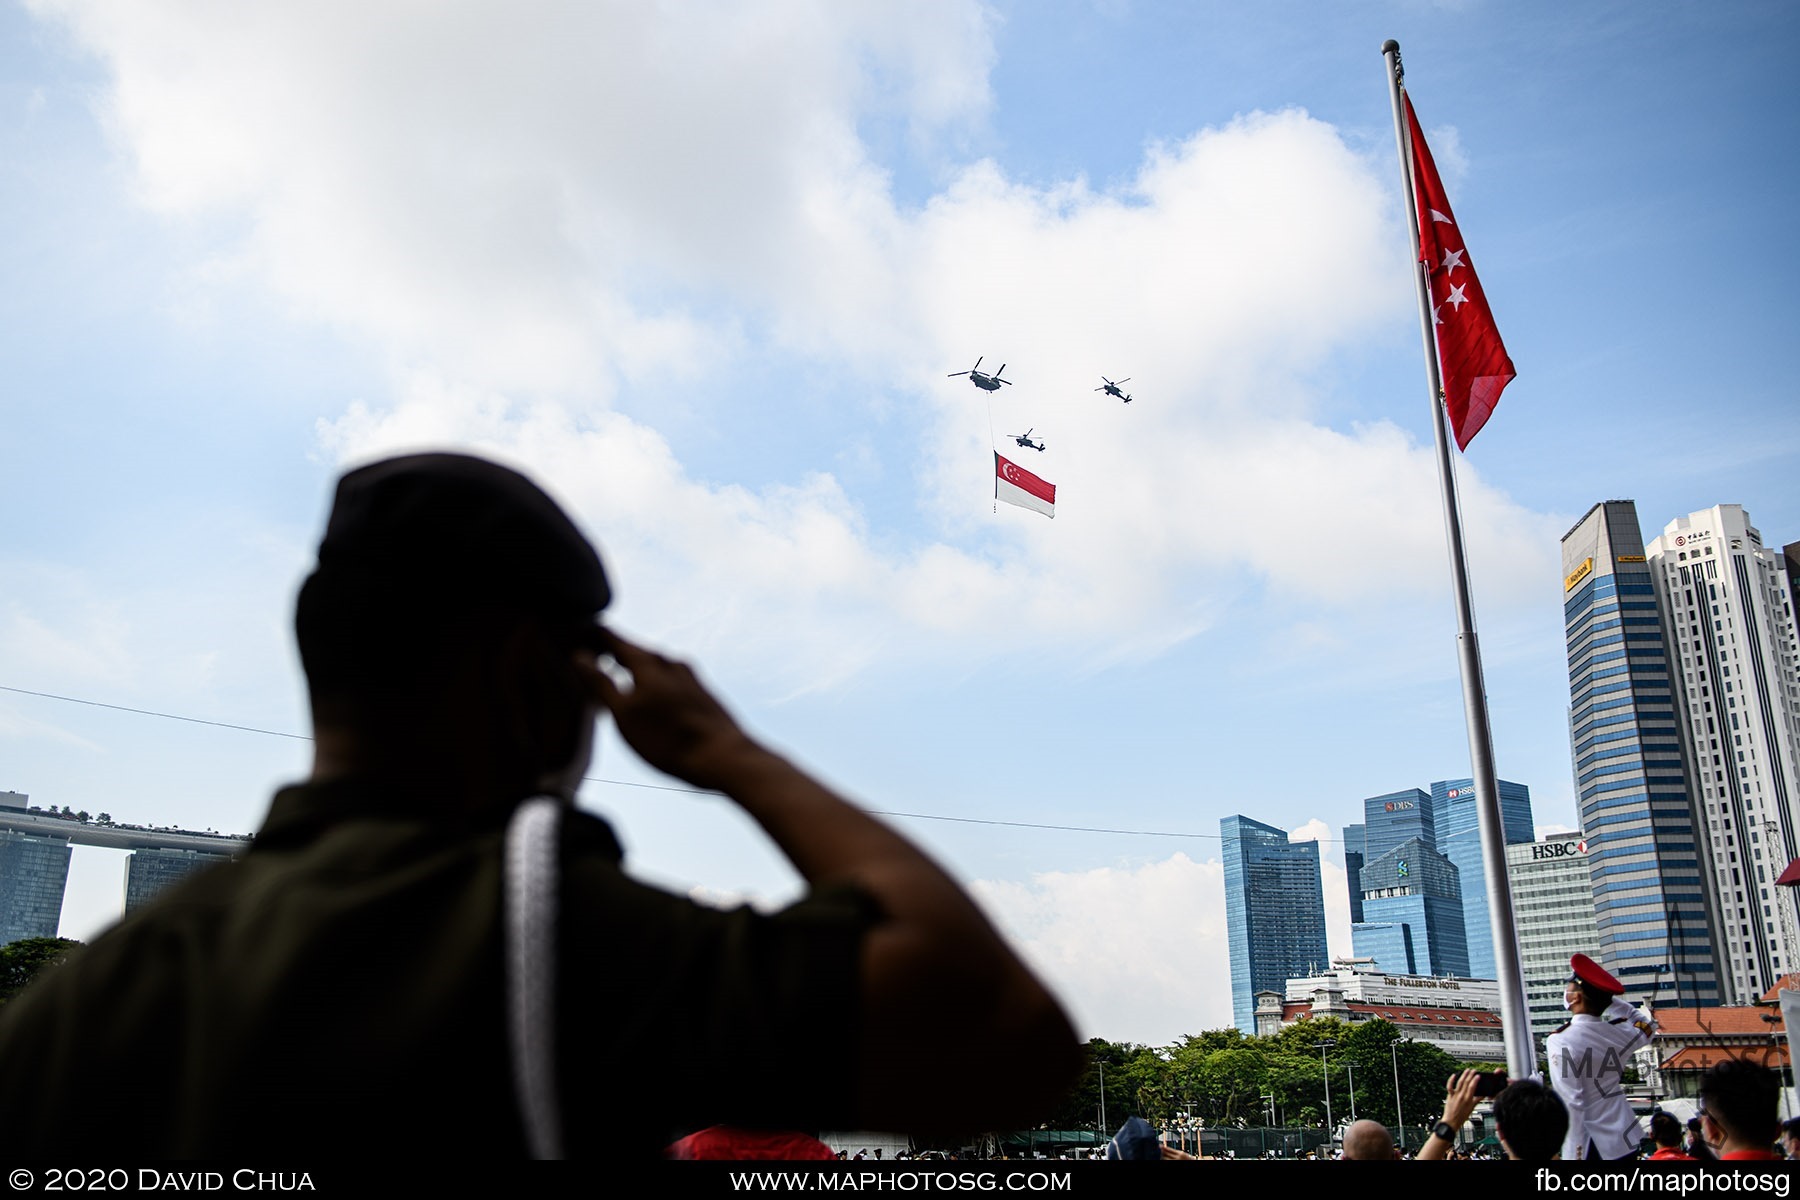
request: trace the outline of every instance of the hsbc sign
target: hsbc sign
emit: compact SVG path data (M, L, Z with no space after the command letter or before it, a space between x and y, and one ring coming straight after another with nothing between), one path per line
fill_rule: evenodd
M1585 856L1588 851L1588 843L1586 839L1573 840L1533 844L1532 852L1533 861L1550 860Z

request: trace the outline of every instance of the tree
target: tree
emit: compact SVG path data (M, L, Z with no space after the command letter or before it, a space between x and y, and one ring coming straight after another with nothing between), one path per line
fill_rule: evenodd
M1103 1132L1108 1136L1131 1115L1144 1115L1136 1112L1136 1092L1143 1078L1144 1068L1140 1065L1134 1072L1132 1065L1141 1052L1154 1053L1147 1048L1128 1043L1112 1043L1094 1037L1087 1044L1088 1065L1071 1093L1052 1118L1052 1127L1062 1129L1099 1129L1101 1106L1100 1080L1104 1078L1106 1123L1112 1127Z
M0 1007L11 1000L40 972L61 964L67 958L70 951L83 943L74 940L51 937L37 937L19 940L0 947Z
M1203 1118L1210 1124L1237 1124L1240 1119L1247 1123L1263 1124L1267 1122L1262 1100L1269 1072L1267 1049L1259 1039L1237 1046L1216 1050L1204 1057L1197 1105Z

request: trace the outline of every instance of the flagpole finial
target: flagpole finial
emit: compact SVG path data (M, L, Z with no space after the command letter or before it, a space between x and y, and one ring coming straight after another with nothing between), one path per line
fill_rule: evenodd
M1389 39L1383 43L1382 52L1385 55L1389 53L1398 53L1400 48L1397 40Z

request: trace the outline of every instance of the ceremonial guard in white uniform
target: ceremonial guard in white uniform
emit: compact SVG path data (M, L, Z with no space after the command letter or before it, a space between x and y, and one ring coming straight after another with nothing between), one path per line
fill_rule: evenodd
M1621 999L1624 985L1585 954L1575 954L1571 960L1572 973L1565 990L1565 1003L1572 1013L1571 1019L1548 1036L1546 1046L1552 1087L1568 1108L1569 1126L1561 1156L1565 1160L1596 1158L1610 1160L1636 1156L1643 1131L1623 1088L1622 1075L1632 1052L1648 1043L1656 1027L1649 1008L1633 1008Z

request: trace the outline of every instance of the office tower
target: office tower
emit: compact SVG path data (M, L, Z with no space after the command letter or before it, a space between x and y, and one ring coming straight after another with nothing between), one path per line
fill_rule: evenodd
M1351 926L1355 957L1374 959L1378 969L1389 974L1469 976L1469 963L1462 907L1462 890L1457 866L1425 840L1415 836L1364 864L1361 871L1363 922Z
M1256 991L1284 991L1287 978L1308 975L1328 965L1328 958L1318 842L1290 843L1286 832L1237 814L1221 820L1234 1024L1247 1034L1253 1034Z
M1361 898L1360 871L1365 859L1365 826L1361 824L1344 826L1343 836L1345 865L1349 898L1349 910L1352 923L1363 921Z
M1676 709L1702 819L1701 861L1709 864L1718 922L1715 946L1723 1003L1751 1004L1783 974L1800 967L1800 945L1788 906L1772 891L1773 881L1800 850L1800 643L1784 556L1765 547L1741 506L1721 505L1675 519L1644 549L1662 612L1664 638L1673 655Z
M1586 842L1579 834L1558 834L1537 842L1509 845L1506 851L1508 875L1513 897L1515 927L1534 1043L1541 1049L1543 1038L1569 1018L1564 1006L1565 984L1570 974L1570 958L1574 953L1594 954L1599 942Z
M1429 845L1437 844L1430 795L1420 789L1413 788L1367 798L1363 801L1364 815L1364 862L1368 863L1384 855L1410 838L1419 837Z
M0 828L0 946L24 938L57 936L63 897L72 850L67 838L36 836Z
M1683 760L1661 618L1632 501L1597 503L1562 539L1565 622L1571 693L1571 741L1579 812L1588 845L1600 958L1631 992L1656 1004L1717 1005L1721 998L1714 957L1716 919L1697 856L1695 831L1698 821Z
M207 853L183 849L148 848L135 850L127 860L124 913L130 914L163 890L202 867L229 861L232 856L227 853Z
M1459 868L1463 917L1468 956L1468 975L1478 979L1496 979L1497 973L1487 895L1487 876L1482 851L1474 781L1465 779L1434 782L1431 786L1431 804L1437 849ZM1529 843L1535 838L1529 788L1507 780L1497 780L1503 842L1507 845Z

